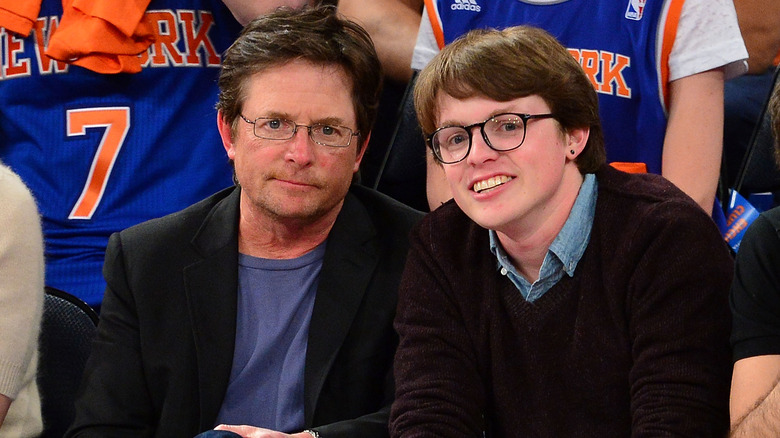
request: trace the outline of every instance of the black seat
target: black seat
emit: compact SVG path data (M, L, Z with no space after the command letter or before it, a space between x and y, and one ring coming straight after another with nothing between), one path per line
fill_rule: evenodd
M61 438L74 418L74 400L91 347L92 340L95 336L98 315L90 306L76 297L63 291L46 286L45 298L39 344L39 360L37 381L41 397L42 415L44 426L43 438Z

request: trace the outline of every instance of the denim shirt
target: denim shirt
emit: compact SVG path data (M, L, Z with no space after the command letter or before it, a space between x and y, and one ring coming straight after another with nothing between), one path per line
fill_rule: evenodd
M572 209L564 225L550 246L540 268L538 280L532 284L519 274L501 245L495 230L489 230L491 252L497 257L498 263L497 267L502 275L506 275L518 289L527 301L533 302L554 286L562 277L564 273L571 277L589 242L595 211L598 185L594 174L586 174Z

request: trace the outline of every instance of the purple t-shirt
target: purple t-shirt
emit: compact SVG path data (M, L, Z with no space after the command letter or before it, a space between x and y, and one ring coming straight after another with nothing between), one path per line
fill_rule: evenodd
M265 259L239 254L239 280L236 343L228 388L217 419L217 424L246 424L284 432L301 431L304 423L304 371L309 325L325 249L325 242L309 253L294 259Z

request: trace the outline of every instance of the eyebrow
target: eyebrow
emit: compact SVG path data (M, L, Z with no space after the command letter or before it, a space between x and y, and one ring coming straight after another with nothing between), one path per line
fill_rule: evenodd
M271 111L272 112L265 113L257 117L260 118L272 118L287 119L291 120L292 118L290 114L286 113Z
M526 113L524 112L513 109L507 108L501 108L491 112L489 116L485 118L475 122L469 123L464 123L460 121L451 119L446 121L436 128L444 127L452 127L456 126L463 127L470 125L474 123L480 123L493 117L500 114L511 113Z
M339 126L349 127L348 123L342 119L337 117L327 117L313 122L316 124Z
M322 118L313 120L308 124L316 124L325 125L340 126L349 127L349 123L338 117L330 116ZM298 123L292 115L288 113L272 111L259 116L257 117L264 118L276 118L289 120Z

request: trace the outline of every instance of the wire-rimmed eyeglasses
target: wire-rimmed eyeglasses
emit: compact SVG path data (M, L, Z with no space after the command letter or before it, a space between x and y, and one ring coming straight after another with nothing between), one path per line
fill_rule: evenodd
M310 125L298 124L292 121L286 119L275 117L259 117L253 120L249 119L242 114L239 116L246 122L253 125L253 134L259 138L271 140L288 140L294 137L298 129L302 127L307 129L309 137L313 142L327 147L344 148L350 145L352 137L359 135L359 132L354 132L350 128L342 126L317 123Z
M437 160L444 164L453 164L464 160L468 155L472 147L473 129L479 127L483 139L490 148L496 151L509 151L519 148L523 143L525 139L527 123L529 119L536 119L555 118L554 114L543 114L502 113L493 116L482 122L464 126L445 126L437 129L427 138Z

